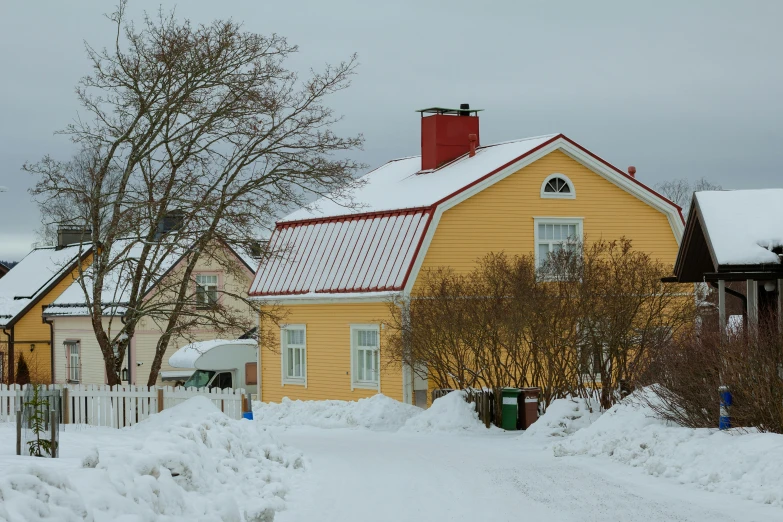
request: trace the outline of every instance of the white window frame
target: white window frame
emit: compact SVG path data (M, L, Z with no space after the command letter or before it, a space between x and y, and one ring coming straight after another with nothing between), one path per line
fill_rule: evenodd
M76 340L67 340L63 343L66 348L66 363L68 371L66 378L67 382L72 383L81 383L81 348L80 341ZM74 367L73 360L72 347L77 347L76 358L77 363Z
M381 387L380 362L381 337L380 333L381 329L379 324L352 324L350 327L350 343L351 355L350 359L351 367L351 390L357 389L370 389L380 391ZM375 370L377 377L377 381L358 380L357 375L357 369L358 353L359 349L357 341L357 331L375 331L377 336L377 355L376 362L377 366Z
M210 273L197 273L194 278L196 285L196 307L199 309L208 309L217 304L220 296L219 291L219 284L220 282L218 274ZM214 289L215 300L211 304L209 301L209 290L213 285L209 283L200 283L198 278L215 278ZM199 288L203 288L203 295L205 295L208 302L204 303L199 302Z
M549 242L553 242L556 240L544 240L539 237L539 225L543 224L576 225L577 227L577 240L581 242L583 239L583 224L584 218L580 217L534 217L534 250L536 265L537 268L541 266L543 261L540 258L539 244L544 241Z
M307 330L305 324L287 324L281 326L280 331L281 355L281 381L282 385L298 385L307 387ZM304 341L303 345L294 347L293 349L300 349L304 352L302 354L303 368L303 376L291 377L287 375L288 361L288 350L290 347L287 341L287 330L300 330L304 331Z
M566 175L559 173L553 173L545 178L541 185L540 192L540 198L557 199L575 199L576 197L575 185ZM555 178L561 178L567 183L571 191L567 193L549 192L544 192L548 182Z

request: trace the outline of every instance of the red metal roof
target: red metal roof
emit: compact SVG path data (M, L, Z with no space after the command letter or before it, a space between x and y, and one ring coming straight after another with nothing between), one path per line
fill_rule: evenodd
M390 212L372 213L322 220L279 224L270 239L270 250L274 257L262 265L250 290L250 295L259 296L401 290L405 284L431 218L432 207Z

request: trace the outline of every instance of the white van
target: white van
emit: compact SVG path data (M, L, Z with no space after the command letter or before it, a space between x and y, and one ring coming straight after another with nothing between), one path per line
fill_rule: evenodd
M183 387L202 387L223 389L227 388L244 389L251 397L257 394L257 341L252 339L228 340L218 340L195 342L182 347L170 357L169 362L171 367L195 370L185 383Z

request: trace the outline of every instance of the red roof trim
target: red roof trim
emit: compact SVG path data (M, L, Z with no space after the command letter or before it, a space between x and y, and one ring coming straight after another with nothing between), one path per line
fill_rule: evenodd
M277 222L276 224L277 228L285 228L295 226L328 222L338 222L379 217L385 217L395 215L413 214L429 210L435 205L422 207L413 207L380 211L373 211L335 216L311 218L293 221Z
M401 288L395 288L395 290L404 289L406 286L414 265L415 265L421 248L424 241L426 237L431 223L434 215L434 208L431 208L428 212L429 215L423 231L416 248L414 252L404 278L402 282Z
M682 208L678 205L664 196L632 176L613 165L599 156L593 153L564 135L560 134L559 137L566 141L588 155L607 166L644 189L676 208L681 219L685 222L682 213Z

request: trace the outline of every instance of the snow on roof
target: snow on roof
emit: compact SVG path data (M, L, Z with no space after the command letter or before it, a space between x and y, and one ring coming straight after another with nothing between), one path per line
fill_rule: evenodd
M191 343L180 348L169 358L169 365L176 368L195 368L195 363L198 358L209 351L219 346L230 345L257 345L256 341L246 339L232 340L214 339L216 340L200 341Z
M703 219L703 223L719 265L781 264L781 258L771 249L783 247L783 189L762 189L760 190L708 191L694 193Z
M333 200L325 196L283 218L280 222L293 221L350 214L414 208L430 206L482 177L555 138L555 134L500 143L478 148L474 157L464 156L436 170L418 174L421 169L421 157L417 156L391 161L362 177L364 184L351 194L358 208L349 208L351 201L344 199Z
M57 280L67 271L73 268L80 253L84 253L88 247L77 245L71 245L60 249L53 247L38 248L33 250L6 274L0 281L0 326L6 325L18 314L30 304L43 296L53 283Z
M131 274L134 269L145 243L135 239L116 241L114 248L116 252L111 255L112 259L123 259L121 263L105 277L101 300L104 305L104 315L121 315L125 313L131 290ZM46 316L81 316L90 315L90 311L86 304L84 292L79 281L74 281L45 311ZM165 253L155 256L155 262L163 256L155 270L157 277L153 279L152 287L146 290L151 290L160 278L168 272L187 252L187 246L178 246ZM240 246L231 246L230 250L249 266L252 272L256 271L259 261L252 258ZM87 267L83 273L89 289L91 284L91 267Z
M131 274L136 267L138 259L144 246L143 242L133 239L116 241L113 248L116 252L111 255L112 259L123 259L120 263L105 276L101 297L101 301L104 305L104 315L122 315L126 309L124 305L128 302L132 285ZM45 310L45 315L68 316L81 316L90 314L84 292L80 281L76 280ZM173 249L165 254L163 258L155 269L158 278L163 276L171 267L179 261L186 251L185 247ZM90 288L92 283L92 267L86 267L83 276L86 280L87 287ZM157 282L157 277L152 279Z
M278 225L269 244L276 254L262 265L250 289L250 294L256 296L346 292L369 292L400 290L403 286L419 245L426 230L431 212L427 210L409 210L374 216L355 216L333 221L296 225Z

